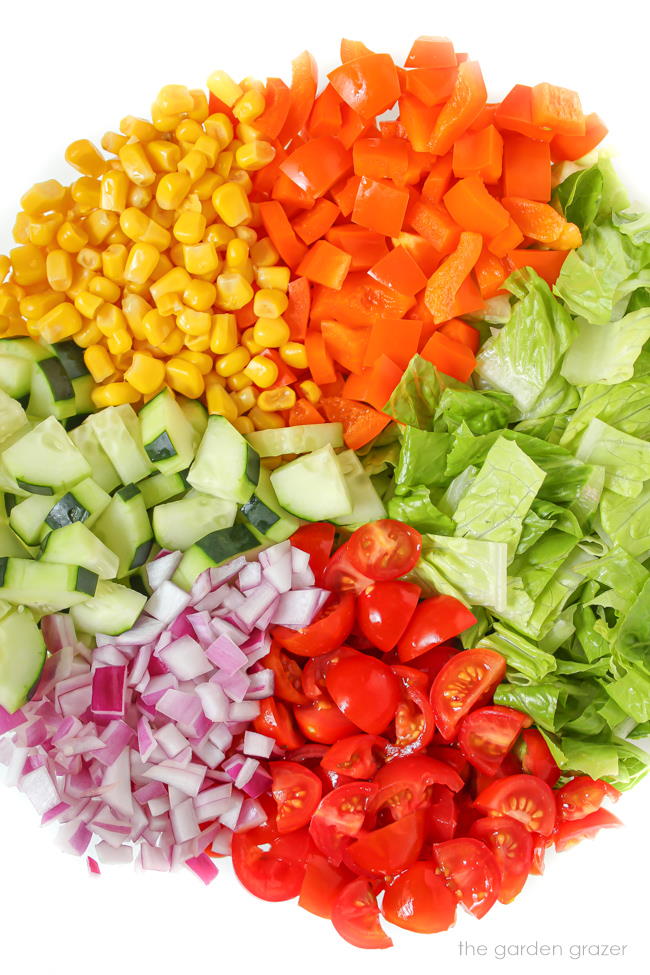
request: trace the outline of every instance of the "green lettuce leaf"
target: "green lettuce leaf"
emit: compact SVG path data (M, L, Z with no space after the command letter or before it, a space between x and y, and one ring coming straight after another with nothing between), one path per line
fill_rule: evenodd
M425 535L423 542L423 555L409 577L428 593L440 592L456 596L468 604L485 607L499 612L505 605L507 582L507 547L504 543L438 535Z
M650 443L625 433L595 417L590 422L581 439L576 452L579 459L585 462L603 467L605 471L605 486L618 493L630 497L638 497L643 487L643 482L650 478Z
M404 494L400 492L404 489L398 489L388 503L388 513L389 517L406 523L423 533L427 533L443 535L453 535L455 527L453 520L436 507L432 502L429 488L423 485L417 485L406 489Z
M575 386L586 386L599 383L611 386L631 379L634 374L634 366L643 347L650 338L650 308L642 308L626 315L620 320L603 325L596 325L581 321L578 325L578 332L565 357L561 370L562 377Z
M516 413L512 398L509 394L488 390L458 390L446 389L442 394L435 418L443 421L448 432L455 433L463 424L474 436L502 429L515 419Z
M542 650L539 645L527 640L520 634L498 622L494 626L494 631L481 638L479 645L496 651L506 658L509 670L521 675L531 682L539 682L556 670L556 661L554 656Z
M585 170L581 170L570 175L556 188L556 197L567 220L579 226L583 233L588 229L597 217L600 209L603 195L604 178L599 166L596 165Z
M448 433L427 431L407 426L402 432L400 454L395 473L395 483L399 486L423 485L434 486L446 486L451 479L446 473L446 459L452 440Z
M650 720L650 679L637 670L630 670L619 678L604 685L606 693L613 699L620 709L632 718L635 722L640 723Z
M438 372L432 364L418 355L412 358L399 383L383 411L397 421L422 430L432 430L434 418L442 391L446 388L467 388L455 380Z
M650 374L646 377L631 379L613 386L597 384L587 385L582 393L580 404L571 418L560 440L561 445L571 448L588 425L591 419L598 418L625 433L644 439L650 439Z
M650 555L650 483L645 483L639 495L633 498L623 496L607 489L603 493L600 504L600 523L607 536L628 553L641 561L645 561Z

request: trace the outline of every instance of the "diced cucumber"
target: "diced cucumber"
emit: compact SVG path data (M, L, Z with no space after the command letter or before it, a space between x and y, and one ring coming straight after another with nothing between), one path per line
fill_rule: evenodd
M195 431L171 391L166 387L140 410L139 417L141 433L145 451L151 462L161 473L172 474L177 473L188 468L194 458L195 450Z
M150 554L153 543L153 535L150 521L141 492L135 484L129 484L117 491L106 508L95 523L93 530L96 536L119 557L119 565L117 575L122 578L145 563Z
M28 558L31 553L23 544L9 525L5 523L0 523L0 557L9 557Z
M82 376L72 380L72 383L75 396L75 414L68 419L68 423L72 423L72 428L77 425L76 420L77 416L85 418L96 410L91 395L95 385L94 381L91 376Z
M180 395L176 398L179 406L194 430L194 438L193 440L195 452L206 430L208 420L208 412L203 403L199 400L193 400Z
M157 505L162 504L185 493L188 487L186 475L186 471L170 475L158 473L154 474L139 482L138 486L143 496L146 508L149 509Z
M92 425L87 420L78 427L70 431L70 438L90 466L93 478L104 491L111 493L121 482L120 477L107 455L103 449Z
M185 552L172 581L182 588L189 591L197 577L206 569L220 565L241 554L257 547L259 542L243 524L236 523L232 527L213 532L196 542Z
M15 336L17 337L5 338L0 339L0 356L12 356L34 362L50 357L52 353L49 348L36 342L32 338L25 336Z
M20 403L1 388L0 389L0 444L24 428L27 429L27 417L23 408Z
M32 361L14 356L0 355L0 388L24 407L28 404L31 385Z
M60 360L54 354L34 363L32 371L30 397L28 407L29 415L36 417L44 417L53 416L60 420L75 414L75 393L71 382Z
M65 490L91 475L90 467L58 421L53 417L48 417L2 453L2 459L8 471L22 489L32 493L53 494Z
M52 506L53 500L52 496L34 494L20 501L12 507L9 517L11 527L18 537L28 546L38 545L45 520Z
M260 471L260 477L257 487L248 502L242 506L241 513L247 525L255 536L262 542L280 542L286 540L298 529L300 522L280 506L271 482L269 473L263 466Z
M310 521L329 520L350 514L352 510L352 503L348 487L331 444L318 450L300 457L278 468L271 473L271 481L279 502L287 511L299 518Z
M301 425L258 431L247 435L247 439L261 457L278 456L289 454L302 454L315 451L329 444L335 449L344 446L343 429L341 423L324 423L320 424Z
M85 568L76 565L48 563L26 559L11 557L0 559L0 599L4 599L11 603L22 604L41 612L55 612L87 600L95 594L97 583L97 575Z
M144 449L137 415L130 405L126 404L121 406L106 408L88 418L85 422L92 427L102 448L108 456L123 484L135 483L152 473L153 467Z
M65 372L72 384L75 400L75 410L73 415L67 418L65 425L67 429L71 429L78 425L88 415L96 411L91 394L95 384L85 365L84 356L84 350L71 340L52 344L51 349L61 363Z
M68 377L73 380L90 375L85 363L84 356L84 349L71 340L54 343L50 348L60 361Z
M348 450L338 454L336 459L343 473L350 495L352 503L352 511L348 514L331 519L338 525L359 525L386 517L386 510L369 477L354 450Z
M235 503L198 492L192 491L185 498L155 507L153 514L153 527L156 540L162 548L185 551L193 544L211 532L230 527L234 524L238 506Z
M95 597L72 607L70 613L77 630L93 635L99 633L115 636L131 628L141 613L147 598L147 596L119 584L105 581L98 581Z
M111 500L110 495L105 491L91 478L86 478L78 483L69 491L57 499L55 503L51 504L42 526L41 539L50 531L58 529L77 522L84 522L89 529L109 504Z
M112 551L81 522L76 522L49 533L43 543L40 556L41 561L60 564L81 566L93 572L102 580L115 579L119 566L119 557Z
M259 480L260 462L259 455L225 417L218 415L211 415L195 459L188 474L188 482L199 491L208 494L241 504L245 503L250 497Z
M38 682L46 659L46 650L44 640L31 612L23 609L11 611L0 620L0 705L10 713L15 712L28 701Z

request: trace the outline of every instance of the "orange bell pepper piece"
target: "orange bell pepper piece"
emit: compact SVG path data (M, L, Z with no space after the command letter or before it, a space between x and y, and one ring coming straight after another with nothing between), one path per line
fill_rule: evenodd
M255 128L263 136L268 139L276 139L279 135L286 122L291 106L291 91L280 78L268 78L264 93L265 101L265 110L255 121Z
M326 240L318 240L307 252L296 269L296 273L315 283L337 290L341 289L350 267L351 261L350 255L335 246Z
M325 198L320 198L312 208L294 219L293 224L294 230L308 247L324 235L333 225L340 214L339 210L335 203Z
M311 291L308 279L299 277L291 281L288 287L287 293L289 305L282 316L290 329L290 337L292 341L303 341L307 331L311 301Z
M433 364L439 371L466 384L474 370L476 361L474 354L468 346L444 334L440 330L433 334L420 354L424 358Z
M334 185L328 194L335 202L343 216L347 217L351 214L359 187L360 183L360 177L353 175L343 179Z
M450 97L443 107L435 123L429 143L429 150L437 155L443 155L448 152L459 137L464 134L477 117L487 102L487 93L480 67L477 62L465 61L459 65L458 74L454 88Z
M326 234L326 239L336 246L350 255L351 259L350 271L367 270L389 253L385 236L355 225L354 224L333 226Z
M373 119L369 122L363 118L346 104L342 103L341 108L342 120L342 124L337 135L339 139L346 149L351 149L359 137L364 134L379 136Z
M488 103L483 108L475 120L470 126L468 131L472 132L479 131L491 125L495 125L495 114L499 104L492 104Z
M350 449L360 449L382 431L390 421L390 417L379 412L370 406L338 396L323 397L319 404L330 422L342 422L345 442Z
M480 336L478 330L463 320L458 318L454 318L442 325L439 330L440 334L444 335L466 346L476 355L480 345Z
M315 200L313 196L302 189L293 182L285 173L280 171L272 187L271 194L271 198L281 203L287 212L294 213L298 210L309 210L314 206Z
M484 247L474 268L474 274L482 297L485 301L497 294L509 274L501 260Z
M302 259L306 251L304 244L298 239L291 225L281 204L276 201L268 201L259 204L260 214L266 232L285 263L294 270Z
M436 204L440 203L451 184L452 178L452 162L453 154L450 152L445 155L436 159L431 167L422 187L422 197L429 202Z
M316 95L318 78L318 70L315 60L308 51L303 51L292 63L292 82L290 92L290 105L287 117L279 135L279 141L286 146L290 140L304 129L313 107Z
M366 403L381 411L388 402L394 390L402 378L403 370L390 359L386 354L382 353L378 356L370 367L366 368L359 374L351 374L346 381L342 391L342 397Z
M409 253L426 277L428 279L435 269L440 263L442 255L430 242L420 235L403 232L394 241L395 245L401 247Z
M507 226L499 233L492 238L488 243L488 250L498 258L504 257L509 251L519 246L523 242L524 237L516 222L511 218Z
M455 247L458 241L460 232L459 228L449 214L442 206L429 203L421 199L415 199L409 207L407 217L409 225L415 230L417 234L429 241L440 254L450 253Z
M346 63L357 58L374 53L362 41L356 41L343 38L340 43L340 59L342 63Z
M364 366L369 368L382 353L386 355L397 365L404 370L418 349L423 322L410 319L400 319L378 318L372 327L365 351Z
M553 132L550 128L534 124L532 118L532 87L518 84L514 87L497 107L494 117L494 123L500 131L514 131L533 139L550 142L553 136Z
M399 120L413 149L419 152L425 152L429 150L429 142L437 119L441 111L439 106L427 106L413 95L406 93L399 100Z
M400 95L399 79L394 62L388 54L377 54L371 53L356 58L334 69L328 76L330 82L341 98L347 104L364 119L371 119L392 107Z
M415 295L425 287L427 278L415 260L405 248L397 245L376 263L370 270L369 275L388 287L407 295Z
M551 147L549 143L531 139L518 133L510 132L504 137L503 164L503 177L502 188L504 196L516 196L547 203L551 197Z
M372 326L378 317L403 318L406 313L415 303L414 299L387 288L363 272L350 272L340 292L327 288L316 288L313 298L311 317L314 323L330 318L356 327Z
M524 236L546 244L554 244L568 227L572 226L548 204L515 197L504 197L502 201L503 205L508 211ZM577 242L569 246L580 246ZM566 245L557 249L567 249Z
M405 68L446 68L455 67L457 63L456 55L452 41L446 37L420 36L415 40L405 61Z
M551 142L551 154L554 162L567 160L575 161L593 150L608 133L608 129L596 113L592 113L585 118L585 135L555 135Z
M454 318L476 313L481 311L484 306L484 301L474 277L473 273L470 273L461 284L457 292L453 302L451 315Z
M409 92L427 106L440 105L448 99L452 93L456 82L458 71L456 65L442 68L436 67L416 68L406 72L406 91Z
M370 328L358 328L327 320L321 323L321 329L326 348L330 356L346 370L353 373L361 373L365 364L364 360L370 336Z
M316 331L310 331L304 339L309 369L315 383L322 386L336 381L336 373L332 359L326 347L323 335Z
M479 131L465 133L453 146L453 172L456 177L461 178L471 176L478 176L486 183L496 183L501 176L503 161L503 149L504 145L502 136L492 124Z
M559 276L563 264L569 252L556 250L515 249L509 252L506 259L507 264L510 271L516 270L525 267L531 267L552 287Z
M407 190L401 189L389 183L371 179L362 176L352 212L352 222L390 237L397 236L401 231L409 200L409 194Z
M339 140L331 136L327 136L312 139L291 152L280 165L280 170L301 189L315 198L321 197L340 179L351 169L352 163L351 153L345 149Z
M477 233L462 232L456 250L446 258L429 279L425 294L425 302L436 324L441 323L454 317L454 301L461 286L472 270L480 255L483 243L481 235Z
M464 229L492 237L505 229L509 222L509 213L487 190L484 183L479 177L471 176L458 181L444 196L444 205L458 225Z
M551 128L554 134L584 136L586 129L585 119L580 100L579 95L574 91L546 83L542 83L533 87L532 92L531 111L533 124Z
M353 164L355 174L360 177L364 176L374 179L382 179L401 180L406 176L409 166L409 147L407 141L397 138L389 138L375 137L358 139L352 148Z
M235 315L237 326L240 331L243 331L255 324L257 317L254 312L253 302L252 300L241 308L235 311Z
M289 412L289 426L295 426L321 424L325 422L322 416L314 404L303 398L299 398Z
M328 84L316 99L307 124L308 133L314 138L326 136L334 136L338 134L342 125L342 103L336 91Z

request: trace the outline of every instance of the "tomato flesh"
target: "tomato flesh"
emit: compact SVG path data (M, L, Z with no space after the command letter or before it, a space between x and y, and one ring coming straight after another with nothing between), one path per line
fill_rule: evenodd
M492 816L477 820L471 827L471 835L485 843L495 856L500 872L500 884L499 899L501 903L509 903L521 891L532 868L533 850L533 841L532 834L513 818Z
M382 737L364 734L342 739L332 745L321 761L321 765L326 770L346 775L356 779L370 779L383 763L383 754L388 743Z
M549 836L555 827L556 817L555 798L551 789L543 780L529 774L517 774L494 782L479 794L476 800L476 806L490 813L510 817L518 821L531 832L537 832L544 836Z
M273 640L270 652L262 661L266 667L272 670L274 674L274 695L291 704L307 704L307 698L302 689L302 673L297 662L284 653L277 642Z
M559 819L565 821L579 820L597 811L606 797L616 801L620 796L619 791L602 780L595 780L587 776L578 776L561 788L556 795Z
M375 896L368 881L357 879L349 884L339 893L332 910L332 922L339 935L355 947L370 949L382 949L392 947L393 942L382 929L379 920L380 913Z
M366 833L349 846L345 852L345 863L359 872L373 875L386 876L396 875L417 861L424 843L425 831L424 810L419 810L384 827Z
M308 858L313 848L308 829L302 829L282 836L271 821L250 831L234 834L232 844L232 861L235 872L242 885L258 898L269 901L280 901L292 899L300 893Z
M453 793L447 786L435 785L431 787L429 806L426 810L426 837L429 842L438 843L452 839L456 831L458 820L456 804Z
M331 919L334 902L343 888L353 880L353 875L344 867L335 867L322 855L314 853L309 858L301 888L298 902L300 907L317 916L327 919Z
M362 829L368 804L377 792L378 786L374 783L357 782L336 788L322 799L311 819L309 831L318 850L325 855L330 862L338 866L342 862L344 850L358 835Z
M386 653L396 646L416 609L421 589L414 584L403 582L378 582L369 586L359 596L357 602L357 612L360 629L372 645Z
M451 596L441 594L425 600L419 604L398 644L399 659L405 662L410 661L436 646L458 635L476 623L476 618L460 601Z
M444 785L455 793L463 789L464 781L451 767L436 759L422 755L414 755L395 759L379 770L374 780L378 790L371 803L371 808L374 813L386 808L396 820L410 814L428 803L432 787L438 785Z
M367 575L357 569L349 559L350 540L341 546L329 560L322 574L322 584L325 588L338 592L347 592L357 595L363 593L374 581Z
M472 649L457 653L442 668L433 682L430 697L437 726L444 738L450 740L455 736L457 724L472 708L486 700L491 694L493 689L502 679L505 673L506 661L499 653L485 649Z
M340 660L330 668L326 677L327 690L343 714L366 733L376 735L384 731L393 717L400 699L400 689L398 680L386 664L370 656L361 655Z
M319 743L331 745L342 738L356 733L359 729L341 711L326 693L306 705L295 706L293 711L296 722L304 735L312 741Z
M296 729L289 711L284 703L273 698L269 698L260 702L260 714L253 720L253 726L258 733L274 738L280 747L291 749L298 748L303 743L303 739Z
M558 852L568 848L583 839L592 838L603 828L613 828L623 826L622 822L607 810L600 809L579 820L560 822L555 837L555 847Z
M532 727L522 731L520 755L523 771L537 776L545 781L550 787L554 786L560 777L561 772L554 759L546 742L540 732Z
M334 544L335 534L335 527L331 523L322 522L302 525L290 538L291 545L307 553L310 557L310 567L315 576L316 584L320 586L320 581Z
M513 709L493 705L472 711L459 723L458 740L461 751L472 765L480 772L486 775L494 775L498 770L505 756L511 749L523 726L530 723L528 716Z
M408 573L416 564L420 556L422 541L421 534L411 527L392 519L383 519L363 526L355 531L349 541L348 557L355 568L375 581L391 581Z
M422 751L432 741L435 731L435 723L432 708L424 691L427 682L425 676L407 667L394 666L392 670L400 682L402 690L402 697L396 709L394 721L395 729L395 741L388 746L386 754L390 758L401 757ZM413 678L412 673L418 675Z
M344 645L326 654L307 660L302 672L302 689L307 698L312 700L326 694L326 678L328 670L341 659L359 655L358 651L348 646Z
M464 837L437 844L433 848L433 857L450 890L454 892L465 909L475 917L481 918L488 912L497 900L500 886L500 874L497 862L493 854L483 842L474 838Z
M303 765L287 761L269 763L272 777L272 793L277 805L276 820L278 833L291 832L308 824L322 796L322 783L316 775Z
M299 656L312 657L331 652L344 643L354 624L355 608L354 597L349 593L341 593L334 596L325 606L315 621L308 626L297 630L282 626L276 626L273 631L273 636L286 651Z
M427 934L442 932L451 927L455 921L457 905L457 899L436 871L434 864L427 862L417 862L389 884L384 895L382 906L382 912L387 921L407 930Z

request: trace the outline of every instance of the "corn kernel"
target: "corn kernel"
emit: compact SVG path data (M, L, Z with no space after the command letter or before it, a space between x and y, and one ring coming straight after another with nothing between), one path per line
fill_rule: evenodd
M214 245L208 242L204 242L192 245L187 245L183 247L183 252L185 267L189 273L198 275L209 274L218 270L220 262Z
M94 381L99 384L103 382L114 374L115 370L115 365L110 355L104 346L98 345L91 345L84 351L84 362Z
M193 103L192 109L188 112L189 118L201 123L205 121L209 114L209 107L208 100L203 90L197 89L192 89L190 93Z
M101 244L113 231L117 227L118 219L115 213L99 209L90 213L87 218L85 224L85 228L88 235L89 243L94 246Z
M245 141L236 151L235 160L240 169L249 172L258 171L271 163L275 156L275 150L271 144L261 140Z
M240 122L236 127L236 139L233 143L232 147L236 154L238 150L241 146L259 141L260 135L259 131L251 124ZM236 140L237 145L233 144Z
M211 372L213 365L213 360L211 355L205 352L194 351L186 348L179 352L178 357L194 364L203 377L207 376Z
M243 95L243 90L225 71L217 70L210 75L207 81L207 86L209 90L213 95L230 108L232 108L235 104Z
M29 286L45 280L47 272L45 255L39 248L31 244L27 244L11 249L9 254L13 267L13 278L19 286Z
M193 399L200 397L204 393L205 383L202 375L194 364L178 357L173 357L166 362L166 380L170 387L179 393Z
M214 167L220 150L220 144L218 140L212 136L205 134L201 129L201 133L194 143L194 147L195 151L199 151L205 158L209 167Z
M283 361L290 367L299 370L306 369L308 365L306 350L303 344L296 342L288 342L279 348L279 353Z
M67 148L65 154L66 161L84 176L99 177L103 174L107 167L106 161L97 148L88 139L80 139L70 144Z
M39 328L42 338L49 344L69 338L82 328L82 318L72 303L64 302L54 307L40 319Z
M269 388L277 381L279 372L278 367L274 361L267 356L257 355L253 357L244 371L254 384L263 389Z
M156 139L158 134L157 131L151 123L144 119L130 115L123 118L120 123L120 132L126 136L129 140L134 140L146 143Z
M234 134L232 122L228 116L224 113L214 113L205 120L204 127L206 134L210 137L216 139L221 149L225 149L231 142Z
M100 204L102 209L110 211L120 212L126 208L128 188L129 181L126 173L118 171L114 169L110 169L101 176L101 199Z
M256 283L260 289L269 289L275 291L286 292L290 281L290 269L286 267L276 266L263 266L256 269L255 279Z
M68 197L68 191L55 178L34 185L21 197L21 207L29 216L37 216L55 210L61 210L65 209Z
M201 312L184 306L176 318L177 327L187 334L194 335L202 335L210 332L212 321L212 316L207 312Z
M224 388L214 383L207 388L206 399L209 413L213 415L217 414L223 416L232 423L237 419L238 411L237 407L228 393Z
M162 295L170 293L182 293L189 284L191 280L190 276L184 268L176 267L169 271L158 279L150 288L151 294L156 304Z
M173 318L161 315L157 309L153 309L143 317L142 324L144 333L147 341L153 346L160 346L175 328L175 323Z
M190 190L192 181L190 177L184 173L175 172L163 175L158 184L156 191L156 201L161 208L165 210L174 210L178 208L187 195Z
M100 252L94 248L88 247L83 247L77 255L77 262L84 269L96 271L100 269L102 265L102 257Z
M84 349L94 344L98 344L104 339L101 332L94 321L87 323L80 331L74 334L73 339L76 345Z
M257 406L262 410L266 412L276 412L292 408L295 404L296 400L296 395L294 390L287 386L281 386L271 390L266 390L259 395L257 402Z
M182 120L183 116L179 114L167 115L162 113L155 104L152 108L152 123L157 132L162 133L172 133L178 126Z
M204 377L205 381L206 390L214 385L218 385L225 389L227 383L226 378L219 376L216 372L212 371Z
M128 253L127 248L121 244L112 244L102 253L102 267L103 275L112 281L122 283L124 280L124 275Z
M148 312L152 310L152 306L141 296L133 294L125 294L122 300L122 308L129 328L135 339L141 341L145 339L145 334L143 324L143 318Z
M125 245L129 244L129 240L118 225L114 229L105 240L108 245Z
M25 296L18 301L14 298L7 297L3 300L9 300L13 305L5 305L0 313L8 316L10 307L14 315L18 314L27 319L40 319L49 311L64 301L63 295L52 292L44 292Z
M138 243L133 245L129 253L124 272L124 280L130 282L137 284L143 284L147 281L157 265L160 256L158 250L151 244Z
M238 269L245 265L249 258L249 249L247 243L237 238L235 238L228 243L226 250L226 264L229 268Z
M100 386L92 390L91 397L95 406L100 409L110 406L115 406L138 402L140 395L128 382L115 382Z
M115 356L119 356L129 351L132 347L132 338L129 332L124 328L117 330L107 338L107 346L110 353Z
M242 240L248 245L249 251L258 240L258 235L253 227L246 225L241 225L235 228L235 233L238 239ZM254 208L258 204L252 204L251 207Z
M127 206L133 206L143 210L150 204L154 197L154 187L139 186L134 184L129 187L127 198Z
M249 327L242 333L240 341L249 352L252 357L263 351L263 347L259 346L254 339L254 331L253 327Z
M322 394L320 387L316 383L311 380L306 380L298 384L304 397L312 404L317 404L321 398Z
M256 315L260 318L277 319L281 317L288 307L288 299L286 293L278 289L266 288L262 288L255 294L253 310Z
M230 241L234 239L236 235L232 229L221 223L216 223L208 227L205 236L206 241L212 243L217 250L225 249Z
M212 330L210 342L210 348L213 353L217 355L223 355L234 351L238 345L238 333L236 319L233 314L223 313L214 315L212 321Z
M108 337L119 331L126 331L127 325L126 319L122 310L112 303L105 302L98 311L95 317L95 321L102 334Z
M255 426L248 416L240 416L232 422L234 426L243 437L255 431Z
M89 291L81 291L75 298L74 303L76 308L83 317L89 319L93 319L96 315L104 301L101 297L93 294Z
M0 255L0 282L4 281L8 275L11 269L11 262L9 258L5 255Z
M241 275L249 285L253 284L255 277L255 271L251 261L249 259L235 271Z
M167 337L157 345L158 350L166 356L174 356L179 352L191 337L186 335L177 328L174 327ZM203 336L198 337L203 339Z
M236 349L219 357L216 362L215 367L215 371L219 375L227 378L245 370L250 360L249 352L243 346L238 346Z
M283 418L275 412L268 412L263 410L257 405L250 410L248 415L254 424L256 430L271 429L281 429L285 424Z
M226 271L218 276L216 282L218 303L224 311L235 311L243 307L250 302L253 297L253 290L249 282L237 271Z
M207 169L208 161L205 155L197 149L193 149L184 156L180 161L178 165L178 171L186 174L193 182L199 179L203 176Z
M119 152L119 158L129 179L138 186L142 186L147 187L154 183L156 175L147 157L143 144L139 142L128 142Z
M263 348L278 348L288 342L290 338L290 330L283 318L279 317L273 318L263 317L258 319L254 326L254 341Z
M196 193L193 192L188 195L179 208L179 212L190 212L198 214L202 214L202 205L201 201Z
M121 292L119 287L116 283L101 275L97 275L91 279L88 286L88 290L94 295L101 297L104 301L113 303L119 299Z
M172 292L162 295L157 305L157 308L160 313L165 316L176 315L180 313L184 307L183 302L177 293Z
M101 145L104 150L112 154L117 155L120 149L128 140L128 136L110 131L105 133L101 140Z
M124 373L129 369L132 363L134 352L130 349L124 352L118 353L115 357L115 364L119 372Z
M120 214L119 221L120 228L129 239L135 241L139 241L146 230L150 218L138 208L132 207L128 207Z
M251 248L251 258L256 267L267 267L275 265L280 259L279 253L267 236L257 241Z
M163 86L157 95L155 104L162 113L168 115L181 114L185 114L193 110L194 104L192 96L189 90L186 86L173 84Z
M143 394L153 393L165 380L165 368L162 362L150 355L136 351L129 367L124 374L124 378L139 392Z
M232 391L240 391L253 385L252 381L245 371L243 371L234 374L224 379L224 381L228 389Z
M174 224L173 233L176 240L183 244L188 245L198 244L202 239L205 232L206 224L206 220L202 213L198 213L189 211L183 211Z
M238 121L248 123L253 121L257 118L264 112L266 105L264 95L257 88L251 88L242 95L232 107L234 116Z
M257 394L253 386L249 385L242 389L231 392L231 396L237 407L239 414L247 413L250 409L254 407L257 401Z
M184 342L183 344L186 349L197 352L206 352L209 350L210 336L209 332L198 335L194 335L183 333L184 337Z
M87 235L83 229L69 221L65 221L61 226L57 232L56 239L60 248L70 253L77 253L88 243L88 239Z
M247 199L252 190L252 181L248 173L241 169L233 169L230 174L229 179L231 183L240 187Z
M171 141L157 139L146 144L145 149L152 167L156 173L170 173L176 171L179 160L180 161L182 153L180 147Z
M218 173L208 170L201 179L197 180L193 186L193 190L203 205L202 209L209 223L209 219L205 206L208 202L210 206L210 211L213 219L216 214L212 205L211 199L214 192L218 187L223 184L224 180Z
M183 300L186 305L197 311L209 311L215 303L217 294L215 285L210 282L197 279L193 279L183 293Z
M251 210L249 201L245 191L238 183L230 181L217 188L214 193L212 199L213 204L221 220L229 226L234 227L250 219L251 215Z

